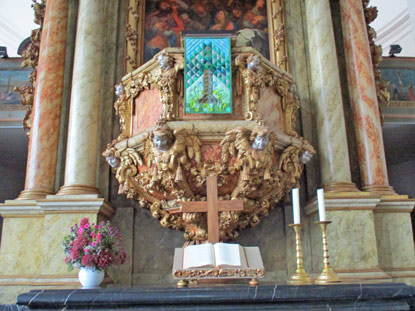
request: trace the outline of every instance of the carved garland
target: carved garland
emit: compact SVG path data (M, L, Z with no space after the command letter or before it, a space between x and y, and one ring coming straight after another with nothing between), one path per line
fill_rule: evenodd
M116 113L119 117L121 133L117 139L120 140L130 137L132 132L131 126L132 122L131 118L133 113L134 101L141 91L155 88L159 90L161 95L161 101L163 105L163 112L159 119L159 124L163 124L167 121L176 120L177 108L174 104L177 96L183 96L181 80L182 82L183 73L178 71L183 71L184 60L182 55L169 56L161 52L158 59L166 58L167 65L160 68L154 73L151 71L155 65L149 67L149 71L145 71L140 73L133 78L126 82L116 85L116 94L118 98L114 105Z
M200 149L201 143L198 137L194 132L184 129L173 131L165 127L141 136L141 141L136 141L136 147L115 142L110 143L103 155L109 159L117 179L120 184L119 193L124 193L129 198L137 199L142 207L149 208L153 217L158 219L163 227L178 229L185 229L185 239L190 240L202 240L206 238L206 222L205 215L196 213L187 213L182 216L168 213L168 209L178 206L181 201L196 200L205 200L203 193L207 176L211 173L218 174L218 187L225 186L232 180L237 180L237 185L231 194L223 195L220 199L243 199L245 203L245 212L224 212L219 215L221 240L233 239L238 236L238 231L258 224L263 216L266 216L273 203L279 202L290 189L298 184L303 168L301 157L305 151L314 154L314 150L306 141L278 132L271 131L261 126L253 131L240 127L227 132L221 143L222 149L222 159L214 164L203 161ZM154 135L165 135L171 137L172 145L167 151L160 151L153 141ZM263 150L254 149L251 144L257 135L269 135L270 141ZM290 144L280 154L281 143Z
M34 9L35 17L34 22L40 26L38 29L32 30L30 38L31 38L31 43L26 51L23 53L22 58L23 56L22 69L29 66L33 67L29 77L29 85L22 88L15 87L15 90L21 94L22 100L22 105L27 106L27 111L24 118L23 122L23 126L25 131L28 138L30 137L30 133L32 118L32 110L34 98L34 93L36 85L37 67L39 59L39 55L41 36L46 6L46 0L40 0L40 2L37 0L32 0L32 8Z
M376 86L378 103L379 103L379 110L381 118L381 122L383 126L383 116L381 106L388 106L390 98L390 94L387 89L387 83L381 79L381 72L379 68L380 63L382 60L382 47L376 44L375 40L377 36L376 32L370 25L377 17L378 11L377 7L369 6L370 0L362 0L364 11L365 18L370 46L371 53L372 57L373 68Z
M264 277L264 270L260 269L220 269L214 268L205 270L201 269L181 270L174 271L174 277L183 279L192 278L201 278L222 277L239 277L243 278L248 277L252 278L259 277Z
M244 89L244 102L245 120L249 121L256 120L260 125L264 125L261 115L257 113L256 109L260 96L260 89L266 86L273 88L283 99L284 126L285 131L290 135L297 137L299 135L293 130L296 122L296 111L299 109L300 105L296 87L291 81L281 76L277 76L269 71L259 66L259 55L250 53L241 53L235 58L235 63L239 70L237 72L237 78L239 82L238 89Z
M199 241L206 239L206 215L201 213L169 214L168 210L179 205L181 201L194 200L198 201L205 200L205 188L206 177L214 172L218 177L218 185L221 200L244 199L245 212L222 212L219 216L220 240L236 239L239 230L257 225L262 217L267 215L273 203L279 202L288 191L298 184L303 168L303 155L315 153L314 149L294 131L296 110L300 107L295 86L287 75L280 71L258 54L236 48L231 50L238 55L235 60L236 68L237 90L243 98L242 109L246 121L257 121L259 127L253 130L242 127L238 127L225 133L220 145L222 152L221 160L210 162L202 159L201 142L197 134L189 129L172 130L166 126L167 121L176 120L175 110L182 94L183 49L166 49L151 60L140 71L128 76L122 83L116 86L116 92L118 99L115 104L116 113L120 116L121 135L111 143L103 154L111 165L120 185L119 192L139 201L141 206L149 208L153 217L158 219L163 227L185 230L185 240ZM164 109L159 119L159 125L165 126L155 130L132 136L132 118L135 99L143 90L158 88ZM271 88L282 97L282 108L284 116L284 131L271 131L264 127L264 121L256 109L260 96L260 90L265 86ZM269 143L263 148L253 148L253 142L258 135L267 137ZM156 144L154 137L166 137L171 144L166 148L161 149Z
M125 69L125 72L130 72L136 69L140 65L141 61L138 57L138 51L142 51L140 37L141 29L140 25L143 8L142 2L146 0L128 0L128 9L126 26L125 30L126 46Z
M131 125L132 121L131 119L134 102L135 97L143 90L153 88L160 90L163 107L163 112L159 119L159 125L163 124L167 121L177 120L177 106L173 103L177 102L177 97L183 97L183 71L184 61L183 56L179 54L169 55L163 52L153 59L153 64L148 65L146 69L117 86L121 89L118 94L118 98L114 105L117 114L120 118L121 135L117 138L120 140L131 136L132 132ZM296 86L289 79L282 75L275 75L266 67L264 61L260 67L259 62L263 57L257 54L251 53L239 53L235 60L235 63L238 69L236 73L238 84L237 89L240 96L244 92L243 112L245 120L250 121L257 121L259 125L264 125L261 115L257 113L256 108L258 102L260 98L260 89L266 86L272 88L283 98L284 128L287 134L297 137L298 135L294 130L296 119L296 112L300 106ZM160 60L165 58L169 66L160 66ZM158 64L160 68L156 70L154 68Z
M284 0L272 0L268 2L268 7L270 7L269 20L269 25L272 30L271 34L272 34L270 42L270 48L274 51L271 55L271 61L283 70L288 71L287 58L286 44L285 35L285 23L284 8L283 4Z

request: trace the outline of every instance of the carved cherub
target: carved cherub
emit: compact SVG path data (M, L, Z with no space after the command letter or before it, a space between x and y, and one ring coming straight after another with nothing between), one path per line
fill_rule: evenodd
M285 173L288 179L296 181L300 176L302 169L302 165L309 161L315 152L312 146L307 141L288 135L281 131L271 131L267 128L262 126L258 126L252 132L241 126L227 132L221 143L222 149L222 163L228 163L230 156L236 156L236 161L233 167L237 170L242 170L237 185L232 194L232 198L237 198L242 192L246 196L260 196L268 188L279 183L279 178ZM277 151L283 151L279 164L277 166Z
M115 85L115 95L119 98L123 96L124 94L124 87L122 83L120 83Z
M239 71L243 81L245 93L245 99L247 102L247 106L248 110L246 114L246 120L253 120L257 118L258 114L256 111L256 106L258 101L260 97L260 89L265 86L266 79L266 75L260 66L260 56L253 54L247 55L239 55L235 60L236 65L239 67Z
M248 184L256 181L257 185L259 186L261 182L270 180L271 176L271 168L275 160L274 151L269 141L273 139L271 131L267 128L257 126L252 132L247 129L242 127L238 127L227 132L221 143L222 149L222 163L228 163L230 156L236 156L236 161L234 165L236 170L242 170L237 186L232 193L232 197L236 198L240 193L248 188Z
M178 79L178 73L180 69L183 69L183 63L177 60L163 50L157 57L159 65L159 71L155 77L155 81L157 86L160 91L161 95L161 100L164 105L164 109L163 114L160 119L162 122L174 119L175 118L174 111L173 107L174 99L177 94L178 90L181 90L180 84L180 79Z
M125 148L118 150L116 147L116 139L109 144L108 143L107 148L102 154L115 173L116 178L120 185L119 193L126 193L127 197L131 198L134 197L135 193L133 182L133 178L137 175L138 171L138 166L143 165L142 159L139 153L133 148Z
M162 53L158 55L157 59L159 63L159 68L160 66L161 71L165 72L173 68L173 60L167 53L163 52Z
M314 148L305 140L300 139L300 144L296 144L288 146L283 152L280 157L279 164L279 171L287 177L286 187L288 191L293 187L298 187L298 183L302 173L304 165L310 161L315 152Z
M247 59L247 69L255 72L259 70L260 66L260 57L258 55L252 54Z
M183 168L191 159L195 160L197 164L201 162L201 153L200 149L201 143L197 136L191 130L179 129L173 132L169 129L165 127L160 127L151 132L149 139L146 141L144 149L144 156L147 162L147 166L152 168L151 174L152 174L150 186L159 189L162 183L168 187L171 191L177 188L176 184L179 184L184 191L189 196L193 196L193 192L191 191L183 174Z

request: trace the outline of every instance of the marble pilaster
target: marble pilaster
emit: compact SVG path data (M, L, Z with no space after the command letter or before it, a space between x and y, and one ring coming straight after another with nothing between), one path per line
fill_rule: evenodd
M380 268L393 277L394 281L403 282L413 285L415 284L415 262L414 264L415 253L411 215L415 204L414 200L383 200L377 204L374 213L374 219L376 232L376 236L379 258L379 264Z
M304 130L302 136L314 146L317 146L317 139L315 129L316 128L315 121L309 89L309 79L306 49L305 30L302 22L298 21L304 19L305 14L303 9L302 0L290 0L284 2L287 49L289 53L288 66L298 86L298 95L300 100L301 112L298 116L296 129L299 130L299 123ZM306 180L307 193L309 197L314 196L315 191L320 182L319 154L317 153L309 163L305 167L306 172L305 176Z
M371 55L366 26L363 8L361 0L340 0L340 8L341 12L346 63L351 103L355 125L357 149L362 186L362 189L380 195L384 195L395 194L392 187L388 185L388 180L381 127Z
M330 9L330 4L328 0L306 0L305 7L307 24L308 44L311 84L311 98L316 114L316 121L318 141L318 148L320 157L321 177L322 182L326 191L344 192L351 191L359 191L351 181L351 177L348 151L347 136L344 116L338 65L336 53L336 49Z
M68 1L64 0L50 0L47 2L41 39L35 91L32 116L32 124L27 163L25 188L17 199L22 200L42 198L55 191L55 178L59 136L59 127L61 116L61 109L64 78L65 56L65 51L67 35L68 7Z
M78 284L76 270L69 274L64 259L64 255L61 244L65 235L69 233L70 227L85 217L89 218L90 222L96 223L111 218L115 211L114 207L102 198L96 198L96 195L64 196L56 196L52 195L40 200L30 200L22 201L12 200L0 205L0 215L3 219L3 225L0 255L0 285L14 286L27 285L59 285ZM30 264L27 263L30 258Z
M327 228L327 238L328 242L331 267L340 274L341 278L345 280L349 279L354 280L390 280L392 277L379 268L378 251L376 243L376 237L373 211L381 199L373 196L367 196L364 198L360 196L338 196L335 193L326 195L325 199L327 220L332 222ZM315 199L306 206L304 211L307 216L308 225L310 229L311 243L312 268L309 274L319 274L323 268L323 256L322 235L320 227L314 223L318 220L318 213L317 202Z
M97 186L97 179L99 152L99 133L102 71L104 51L103 43L104 39L105 11L105 1L97 0L81 0L79 4L79 10L75 51L75 57L72 84L71 103L69 121L65 177L65 182L57 195L99 193Z

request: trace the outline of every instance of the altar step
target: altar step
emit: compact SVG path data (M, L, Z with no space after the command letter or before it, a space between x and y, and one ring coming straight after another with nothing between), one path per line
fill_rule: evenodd
M247 285L197 287L193 288L157 287L144 287L68 290L34 290L18 296L16 305L0 306L0 310L26 311L31 310L124 310L227 310L299 310L368 311L372 310L381 311L415 310L415 288L404 284L384 283L386 284L348 284L324 286L317 285L301 286L279 285L262 285L254 287Z

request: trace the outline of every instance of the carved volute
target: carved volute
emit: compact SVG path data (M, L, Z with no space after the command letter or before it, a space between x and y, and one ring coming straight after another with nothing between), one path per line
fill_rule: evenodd
M233 112L228 114L186 114L183 107L184 99L183 80L184 48L167 48L145 64L124 77L116 89L117 100L114 106L120 121L121 135L110 143L104 153L120 185L119 193L139 201L141 206L149 209L153 217L158 219L163 227L185 230L185 239L197 241L206 239L206 216L198 213L169 214L167 209L179 206L181 201L204 200L206 195L206 176L213 173L218 175L218 194L223 200L244 199L244 212L220 212L220 240L234 239L238 231L259 223L273 205L279 201L299 182L304 166L315 152L312 146L294 131L296 121L295 117L299 104L295 83L290 75L277 67L251 48L232 48L232 66Z

